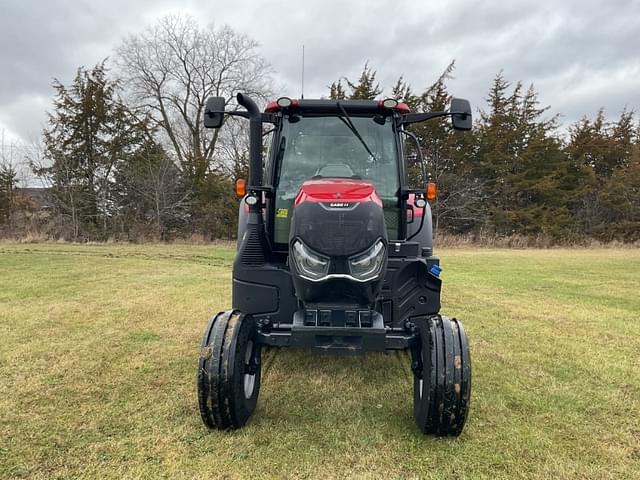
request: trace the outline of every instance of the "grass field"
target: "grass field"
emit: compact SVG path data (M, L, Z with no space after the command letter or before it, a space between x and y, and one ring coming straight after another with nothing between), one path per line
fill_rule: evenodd
M413 424L410 364L405 354L329 357L291 350L271 350L265 354L262 387L258 408L248 427L230 433L208 432L200 422L195 394L195 379L200 337L210 314L229 307L232 249L222 246L159 246L24 244L0 244L0 478L271 478L275 477L324 478L640 478L640 250L443 250L444 311L463 319L469 336L473 363L472 408L465 433L458 439L437 439L422 436Z

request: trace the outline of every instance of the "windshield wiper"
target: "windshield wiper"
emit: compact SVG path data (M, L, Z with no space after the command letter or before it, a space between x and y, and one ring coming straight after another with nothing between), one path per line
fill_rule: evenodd
M343 116L338 116L358 139L375 162L377 160L375 156L369 147L356 128L351 119L351 118L346 111L342 104L338 101L336 103L338 107L342 112Z

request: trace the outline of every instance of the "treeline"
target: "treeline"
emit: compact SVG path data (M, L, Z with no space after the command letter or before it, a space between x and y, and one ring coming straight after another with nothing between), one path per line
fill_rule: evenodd
M71 85L54 82L54 106L39 144L30 147L27 157L31 168L47 190L18 189L16 168L4 161L0 167L0 232L6 236L42 235L76 241L113 239L133 241L198 236L208 239L235 237L238 204L232 192L235 178L247 176L247 124L230 119L220 131L204 131L201 120L206 98L217 94L229 99L227 109L237 108L232 101L237 90L247 92L263 101L271 95L271 67L257 52L257 43L227 27L203 30L193 19L168 16L154 26L123 40L108 68L105 61L90 69L79 68ZM563 131L556 116L539 103L536 90L519 82L511 83L499 72L487 92L486 105L477 106L472 132L454 132L445 118L411 126L425 155L426 169L438 184L439 196L434 206L436 231L471 236L521 236L545 239L547 243L580 243L588 240L636 242L640 239L640 128L632 110L623 111L617 120L608 122L602 109L593 119L585 117ZM367 64L357 81L342 77L327 88L329 98L375 99L386 96L403 100L415 111L445 110L451 98L447 86L454 68L453 62L434 83L418 93L401 78L385 93ZM411 180L417 187L423 183L414 147L408 139L408 151L412 152Z
M243 91L264 101L270 94L271 66L258 54L256 41L227 27L202 29L192 18L169 16L142 32L125 38L109 62L103 61L91 69L79 68L71 84L54 81L54 104L39 144L31 146L27 157L31 169L44 186L46 195L40 195L32 189L16 189L16 169L10 166L0 171L0 228L7 235L43 234L50 238L77 241L112 239L130 241L200 236L207 240L234 237L237 229L237 201L232 192L233 180L247 174L247 136L245 123L229 119L222 130L213 132L203 129L202 118L207 97L217 95L229 98L227 109L237 108L233 102L236 91Z
M589 240L635 242L640 240L640 127L632 110L624 110L615 122L607 121L602 109L592 118L584 117L563 132L559 127L559 115L550 114L549 107L540 106L537 93L532 85L527 87L521 82L511 83L499 72L487 92L486 106L480 107L471 132L454 132L446 119L414 125L410 128L417 136L425 156L427 170L438 185L439 197L434 207L436 231L482 237L526 236L544 239L546 243L583 243ZM404 100L414 111L446 110L451 98L446 86L455 66L452 62L434 84L418 95L401 77L392 89L391 97ZM377 98L383 93L375 78L376 72L366 66L357 83L343 78L330 85L330 97L335 98ZM413 166L413 179L419 179L419 170Z

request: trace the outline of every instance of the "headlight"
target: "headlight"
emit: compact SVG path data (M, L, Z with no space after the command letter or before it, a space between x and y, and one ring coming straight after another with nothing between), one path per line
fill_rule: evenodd
M310 251L300 240L296 240L293 244L292 249L292 257L296 267L301 276L313 280L318 280L327 276L329 268L329 259Z
M378 240L371 248L362 254L349 258L349 265L352 277L360 281L371 280L379 275L383 266L385 257L385 248L382 240Z

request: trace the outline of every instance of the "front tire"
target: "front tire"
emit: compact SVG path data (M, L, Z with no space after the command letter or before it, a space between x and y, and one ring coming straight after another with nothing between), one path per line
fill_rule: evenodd
M418 329L420 336L419 350L415 351L414 386L414 415L417 425L423 433L441 436L458 436L462 433L468 414L471 389L471 365L467 339L462 323L457 320L438 315L436 316L416 319L414 323Z
M255 409L259 393L261 376L260 353L260 346L254 341L255 325L253 318L236 310L218 313L209 323L203 337L198 368L197 385L199 407L202 419L206 426L212 429L236 429L245 425Z

